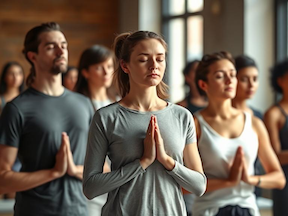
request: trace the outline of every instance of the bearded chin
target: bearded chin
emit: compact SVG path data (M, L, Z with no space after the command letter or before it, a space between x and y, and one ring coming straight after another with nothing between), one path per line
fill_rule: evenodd
M65 73L67 70L67 64L62 64L60 65L54 65L54 66L51 71L52 75L53 74Z

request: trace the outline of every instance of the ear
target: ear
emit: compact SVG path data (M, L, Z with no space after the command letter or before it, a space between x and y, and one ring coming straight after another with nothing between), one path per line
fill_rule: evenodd
M36 53L34 52L29 51L28 53L27 51L27 56L29 60L33 63L35 63L36 59Z
M198 85L200 88L201 89L205 92L207 92L208 87L207 82L206 82L202 80L198 80Z
M120 61L120 65L123 71L128 74L129 72L129 71L127 63L122 60Z
M81 73L85 79L88 79L89 78L89 74L87 70L86 69L82 69L81 72Z

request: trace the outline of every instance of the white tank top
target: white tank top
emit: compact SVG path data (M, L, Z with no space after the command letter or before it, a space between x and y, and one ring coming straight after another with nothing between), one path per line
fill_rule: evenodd
M253 130L251 116L249 113L245 113L245 124L242 133L238 137L229 139L222 136L218 133L207 123L199 112L194 114L197 118L200 124L201 134L198 143L199 152L201 156L204 171L208 180L213 178L220 179L226 179L229 175L229 168L232 163L238 147L242 146L248 168L249 175L254 175L254 163L256 159L258 151L258 137L255 131ZM217 213L219 208L229 205L238 205L244 208L249 208L251 215L260 216L258 208L256 204L256 199L254 193L254 186L244 183L242 180L239 185L210 192L205 193L202 197L196 197L192 212L192 216L213 216Z

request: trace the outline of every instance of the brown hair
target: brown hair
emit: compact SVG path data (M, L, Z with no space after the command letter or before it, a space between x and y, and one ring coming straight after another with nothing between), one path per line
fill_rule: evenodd
M130 90L129 77L122 69L120 65L121 60L128 63L130 60L130 56L134 48L140 41L148 39L155 39L159 41L163 46L167 53L167 45L163 38L157 34L153 32L147 31L137 31L130 33L123 33L117 36L114 41L114 50L118 66L114 74L114 78L120 93L123 98L128 94ZM157 90L157 95L162 99L168 99L168 86L162 80L156 88Z
M200 88L198 84L199 80L203 80L203 81L207 82L207 76L209 72L209 67L216 62L220 60L226 59L229 60L234 66L234 60L232 56L229 52L223 51L219 51L221 52L216 52L212 54L208 54L204 55L201 61L200 61L195 74L195 79L196 85L198 90L201 95L206 95L205 91L204 91Z
M39 35L44 32L57 31L61 31L59 24L58 24L54 22L50 22L48 23L44 23L40 25L33 28L26 34L24 42L24 47L23 51L22 51L25 56L25 57L31 65L30 73L27 78L26 81L26 85L29 86L32 84L36 75L35 73L35 69L33 64L28 57L27 53L29 52L33 52L38 53L38 47L41 42L39 39Z

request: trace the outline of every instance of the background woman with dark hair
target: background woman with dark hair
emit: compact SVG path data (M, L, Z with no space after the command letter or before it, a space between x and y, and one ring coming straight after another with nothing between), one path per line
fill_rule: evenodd
M10 101L20 94L24 89L24 72L22 66L17 62L12 62L7 62L4 66L1 74L0 83L0 99L1 97L0 104L0 114L3 109L6 103Z
M1 74L0 83L0 115L2 111L7 102L8 102L12 100L20 94L24 89L24 72L22 67L18 62L10 61L12 62L7 62L4 66ZM21 163L18 158L17 158L12 168L15 171L19 171L21 167ZM15 198L16 193L12 192L14 193L8 193L4 195L4 198L11 199Z
M78 78L78 70L77 68L72 66L68 66L67 72L66 73L62 73L62 84L63 86L71 91L74 91L75 90L75 86L77 82Z
M184 100L181 101L177 103L177 104L182 106L186 108L192 113L194 113L199 110L203 108L207 105L207 101L205 97L206 96L201 95L198 90L195 81L195 72L199 63L198 59L193 61L189 62L185 67L183 71L183 73L185 80L185 87L187 86L188 88L187 95Z
M75 88L76 92L80 93L86 96L90 99L92 105L95 111L116 101L116 96L115 92L113 92L111 87L114 69L114 56L112 51L105 47L100 45L94 45L83 52L80 58L79 66L78 70L79 70L78 80ZM88 211L90 216L94 216L101 215L101 210L107 199L107 193L88 201ZM110 171L110 162L107 157L103 168L103 172L105 173Z
M232 100L232 106L243 111L248 112L252 115L256 116L262 120L263 116L261 112L252 107L247 105L247 100L251 99L255 94L257 90L259 85L258 77L259 71L256 62L251 58L245 55L241 55L234 58L235 62L236 76L238 81L237 84L236 96ZM264 173L263 167L258 159L256 159L255 164L255 174L260 175ZM257 197L261 195L261 188L255 186L255 193Z
M268 109L264 116L264 121L269 133L272 146L277 155L285 175L286 179L288 179L288 58L286 60L277 64L272 68L271 73L271 83L272 87L276 93L280 94L283 97L277 103ZM288 186L287 183L283 190L273 190L273 212L275 216L288 216L288 207L287 203L288 195Z
M247 100L252 98L255 94L259 86L258 77L259 72L257 66L255 62L252 58L249 57L244 55L240 55L235 58L235 62L236 76L238 81L237 85L237 89L235 97L232 100L232 104L235 108L240 109L253 115L261 119L263 118L261 112L249 106L248 107Z
M235 97L237 84L236 71L234 64L234 60L229 52L218 52L209 55L205 55L200 62L196 72L196 79L198 86L200 92L207 95L208 99L208 103L207 107L195 113L195 122L198 141L198 146L202 161L204 171L207 176L207 189L205 194L201 197L195 199L192 214L194 216L206 215L213 216L260 216L255 197L254 188L256 186L269 189L276 188L282 189L285 184L285 178L277 158L271 147L267 131L262 121L249 113L233 107L230 100ZM258 156L266 172L264 175L255 175L254 170L254 164L257 156Z
M81 56L78 69L79 73L78 80L75 88L76 92L80 93L86 96L90 99L95 111L104 106L116 101L116 93L113 87L111 87L112 82L113 78L114 66L114 56L112 51L105 47L100 45L94 45L83 52Z

